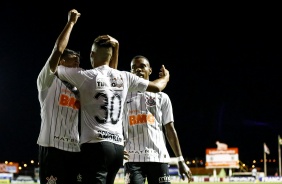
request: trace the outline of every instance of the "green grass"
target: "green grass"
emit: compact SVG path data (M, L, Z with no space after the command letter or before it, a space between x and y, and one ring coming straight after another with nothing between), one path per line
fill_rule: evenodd
M253 184L253 182L191 182L191 184L239 184L237 183L242 184ZM189 183L187 181L184 181L180 182L172 182L172 184L182 184L187 183L185 184ZM266 183L277 184L281 184L281 182L258 182L261 183ZM115 182L115 184L124 184L124 182ZM24 183L27 184L37 184L35 183ZM21 183L16 183L12 182L15 184L23 184Z
M252 184L255 182L190 182L190 184ZM183 181L177 182L173 182L170 184L184 184L184 183L188 184L187 180ZM115 184L124 184L124 182L118 181L120 182L115 182ZM276 182L278 183L271 182L271 184L281 184L281 181L280 183ZM265 182L257 182L260 183L267 183ZM148 184L147 182L144 184Z
M191 184L195 183L196 184L210 184L208 183L213 184L233 184L231 183L236 184L233 182L191 182ZM178 183L172 182L172 184L183 184L188 182L179 182L181 183L177 182ZM240 184L250 184L253 182L240 182ZM115 184L123 184L125 183L121 182L116 183L115 181ZM272 183L270 184L281 184L281 182L279 183L270 182ZM35 184L33 183L24 183L27 184ZM16 184L23 184L21 183L13 183ZM260 182L263 183L265 182Z
M197 184L236 184L233 182L191 182L191 184L194 184L192 183ZM184 182L172 182L172 184L180 184L189 183L186 181L182 181ZM253 182L240 182L240 184L250 184ZM115 182L115 184L124 184L124 182ZM36 183L24 183L27 184L38 184ZM13 182L15 184L22 184L21 182L17 183ZM279 184L277 183L271 182L271 184Z
M253 182L190 182L190 184L210 184L214 183L223 184L239 184L237 183L242 184L253 184ZM266 183L277 184L281 184L281 181L280 183L278 182L258 182L261 183ZM170 184L183 184L188 182L179 182L181 183L175 182L177 183L173 182ZM125 184L121 182L116 183L115 181L115 184Z
M255 182L192 182L189 184L252 184ZM188 183L187 180L186 181L174 182L171 183L174 184L182 184L186 183L186 184ZM281 184L281 182L257 182L260 183L266 183L277 184ZM124 184L124 182L120 180L116 182L114 183L116 184ZM37 183L33 183L29 182L31 183L24 183L27 184L39 184ZM17 183L13 182L13 184L23 184L19 182L20 183ZM144 183L147 184L147 183L148 182ZM0 183L1 184L1 181Z

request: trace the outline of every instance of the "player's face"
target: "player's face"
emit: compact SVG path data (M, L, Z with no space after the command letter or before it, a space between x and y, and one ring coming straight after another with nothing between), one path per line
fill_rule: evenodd
M80 61L80 59L78 55L72 54L68 54L66 58L65 57L65 62L62 63L63 66L68 67L74 68L79 67Z
M138 58L138 59L133 60L131 64L131 73L136 74L136 75L145 79L149 80L149 75L151 74L152 70L150 66L148 61L146 59L142 58Z

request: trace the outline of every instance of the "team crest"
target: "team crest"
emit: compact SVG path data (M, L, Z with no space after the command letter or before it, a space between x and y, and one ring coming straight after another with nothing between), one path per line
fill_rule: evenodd
M56 184L56 182L57 178L52 176L52 174L50 177L46 177L47 183L45 184Z
M82 176L83 175L79 174L77 176L77 182L82 182Z
M146 102L145 100L146 105L151 107L156 105L155 97L149 96L150 97L146 97Z
M113 77L115 78L111 78L111 83L112 87L114 87L121 88L123 85L123 79L120 77Z

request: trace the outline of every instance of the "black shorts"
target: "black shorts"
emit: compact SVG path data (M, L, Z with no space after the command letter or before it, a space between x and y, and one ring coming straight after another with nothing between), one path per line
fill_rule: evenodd
M56 183L57 184L68 184L72 183L77 184L81 184L82 180L80 173L81 166L80 168L81 159L80 152L73 152L65 151L52 147L45 147L39 146L39 174L40 184Z
M82 178L84 184L113 184L117 173L122 166L123 162L123 153L124 147L110 142L100 142L98 143L85 143L81 145L81 149L82 157L83 161Z
M147 179L148 184L159 184L157 183L166 184L170 184L170 178L168 165L167 163L149 162L127 162L124 167L125 171L125 183L128 184L144 184L146 179Z

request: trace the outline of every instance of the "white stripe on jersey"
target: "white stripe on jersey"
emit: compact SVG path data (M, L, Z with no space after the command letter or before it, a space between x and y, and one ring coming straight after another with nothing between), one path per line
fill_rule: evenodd
M129 162L157 162L168 163L170 159L166 146L165 136L163 132L163 125L174 121L171 102L167 94L162 92L156 93L146 92L142 93L138 92L132 92L128 93L124 108L123 120L124 124L124 131L126 142L126 149L129 153Z
M80 150L79 142L78 123L78 110L77 103L78 101L76 95L59 79L52 73L51 74L50 70L48 62L41 71L38 77L37 83L39 96L39 100L41 108L41 124L40 133L37 142L39 145L47 147L54 147L62 150L74 152L79 152Z

